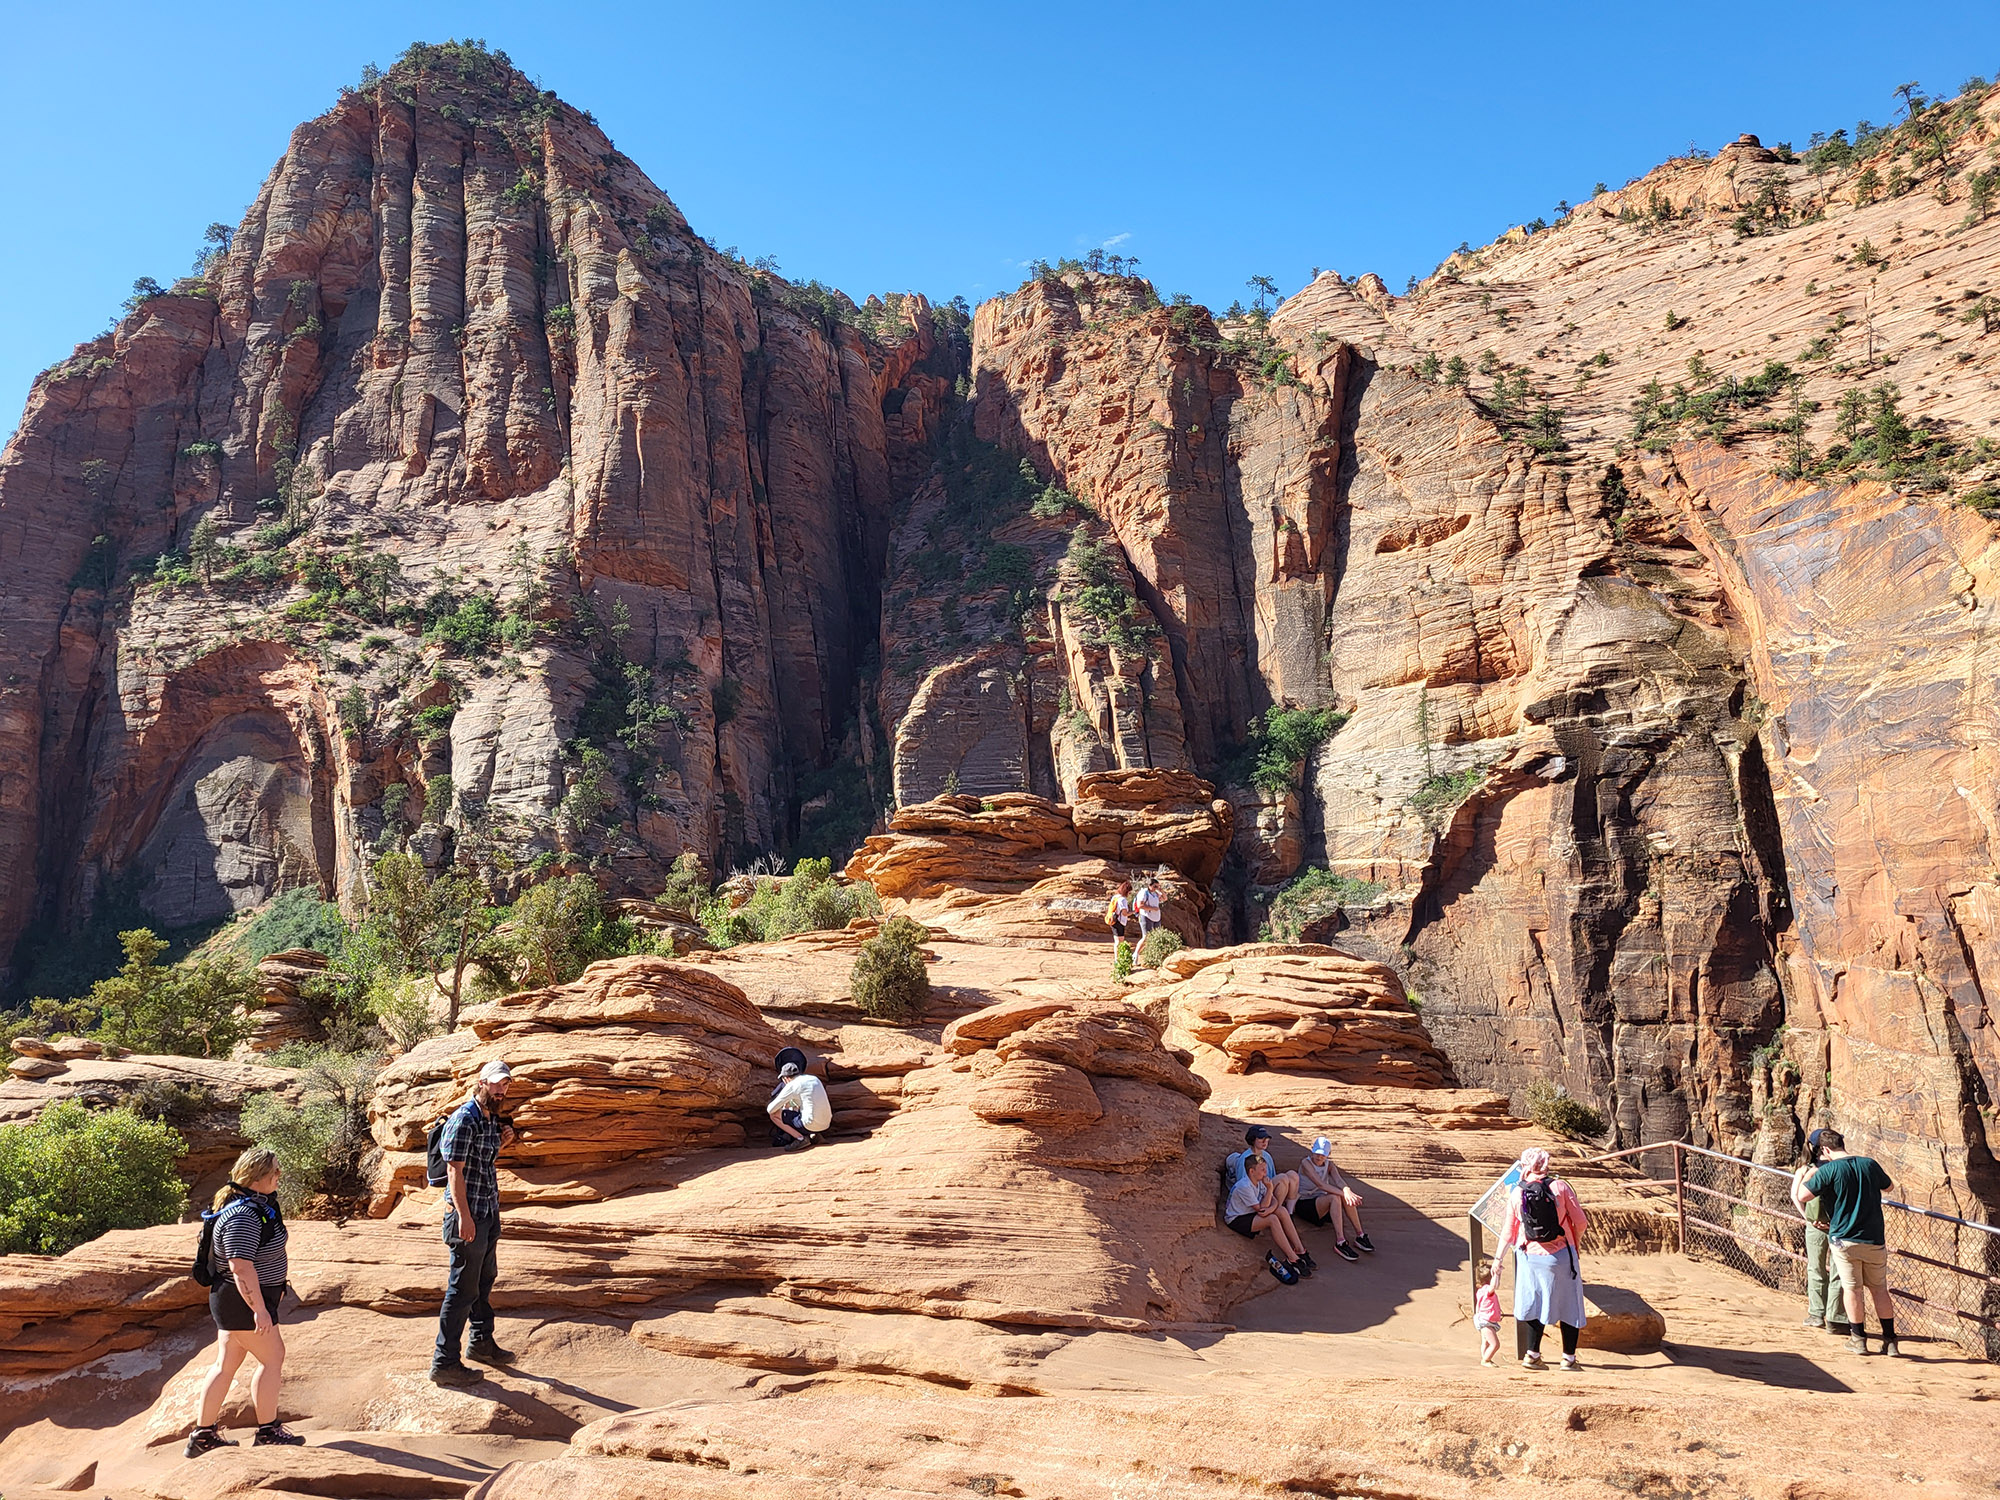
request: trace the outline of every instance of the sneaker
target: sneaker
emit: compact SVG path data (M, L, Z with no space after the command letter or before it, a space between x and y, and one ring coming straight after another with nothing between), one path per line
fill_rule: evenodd
M1539 1352L1530 1349L1523 1357L1521 1363L1524 1368L1537 1371L1544 1370L1546 1366Z
M1354 1235L1352 1242L1362 1252L1373 1254L1376 1248L1365 1233Z
M184 1450L184 1457L191 1459L222 1447L239 1446L238 1441L222 1437L217 1427L198 1427L189 1434Z
M252 1446L304 1446L305 1437L288 1431L280 1420L268 1424L260 1425L256 1431Z
M1358 1262L1359 1256L1346 1240L1337 1240L1334 1247L1335 1253L1348 1262Z
M1310 1274L1317 1269L1317 1263L1309 1252L1302 1252L1295 1264Z
M509 1365L515 1358L514 1354L498 1345L491 1335L476 1335L470 1341L464 1358L489 1365Z
M1266 1258L1267 1270L1284 1285L1295 1285L1299 1278L1297 1273L1289 1266L1279 1260L1275 1253L1269 1253Z
M1809 1316L1803 1320L1803 1327L1810 1330L1817 1330L1822 1329L1827 1325L1822 1317Z
M1291 1267L1300 1277L1312 1277L1315 1267L1309 1263L1306 1257L1302 1255L1297 1259L1289 1263Z
M1847 1340L1846 1346L1849 1352L1861 1355L1867 1355L1869 1351L1865 1337L1858 1333L1852 1333Z
M434 1362L429 1377L435 1385L462 1387L478 1384L483 1377L460 1361Z
M1890 1357L1902 1357L1899 1342L1893 1338L1885 1342L1881 1351L1883 1355Z
M1561 1368L1565 1371L1578 1371L1582 1368L1576 1354L1566 1354L1562 1357Z

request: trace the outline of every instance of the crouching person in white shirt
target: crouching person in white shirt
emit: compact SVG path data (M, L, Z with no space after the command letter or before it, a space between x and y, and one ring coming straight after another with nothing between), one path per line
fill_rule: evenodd
M787 1062L780 1071L780 1087L767 1106L767 1114L773 1122L772 1145L783 1149L814 1145L818 1136L830 1128L832 1121L831 1104L822 1080L792 1062Z

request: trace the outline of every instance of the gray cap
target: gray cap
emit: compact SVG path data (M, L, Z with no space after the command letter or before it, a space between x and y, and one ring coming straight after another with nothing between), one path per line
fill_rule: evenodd
M799 1063L787 1062L780 1070L779 1075L781 1079L789 1079L799 1074L801 1070Z

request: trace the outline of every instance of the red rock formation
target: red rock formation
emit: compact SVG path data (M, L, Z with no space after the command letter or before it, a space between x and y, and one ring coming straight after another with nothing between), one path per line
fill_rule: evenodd
M768 848L791 827L794 769L827 762L852 718L898 480L922 465L959 359L920 298L877 313L873 339L773 278L713 252L593 124L489 55L423 55L299 129L222 261L174 295L144 300L108 335L38 380L0 478L0 958L31 921L86 911L104 882L137 871L160 921L211 918L303 881L347 896L361 877L360 849L383 836L382 789L451 778L457 801L428 842L433 851L472 828L519 860L560 847L600 855L621 879L646 888L679 851ZM524 620L508 644L454 663L414 634L437 592L495 597ZM580 763L562 747L580 733L629 767L636 803L603 775L589 784L583 817L556 815ZM134 561L191 544L204 554L179 582L128 584ZM419 707L453 706L449 727L410 728ZM372 629L357 658L339 642Z

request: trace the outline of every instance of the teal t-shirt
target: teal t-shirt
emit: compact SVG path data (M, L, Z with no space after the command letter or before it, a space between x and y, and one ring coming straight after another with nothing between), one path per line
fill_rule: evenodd
M1829 1228L1830 1239L1878 1246L1886 1243L1881 1191L1892 1186L1892 1180L1874 1159L1849 1155L1823 1164L1807 1181L1806 1190L1820 1199Z

